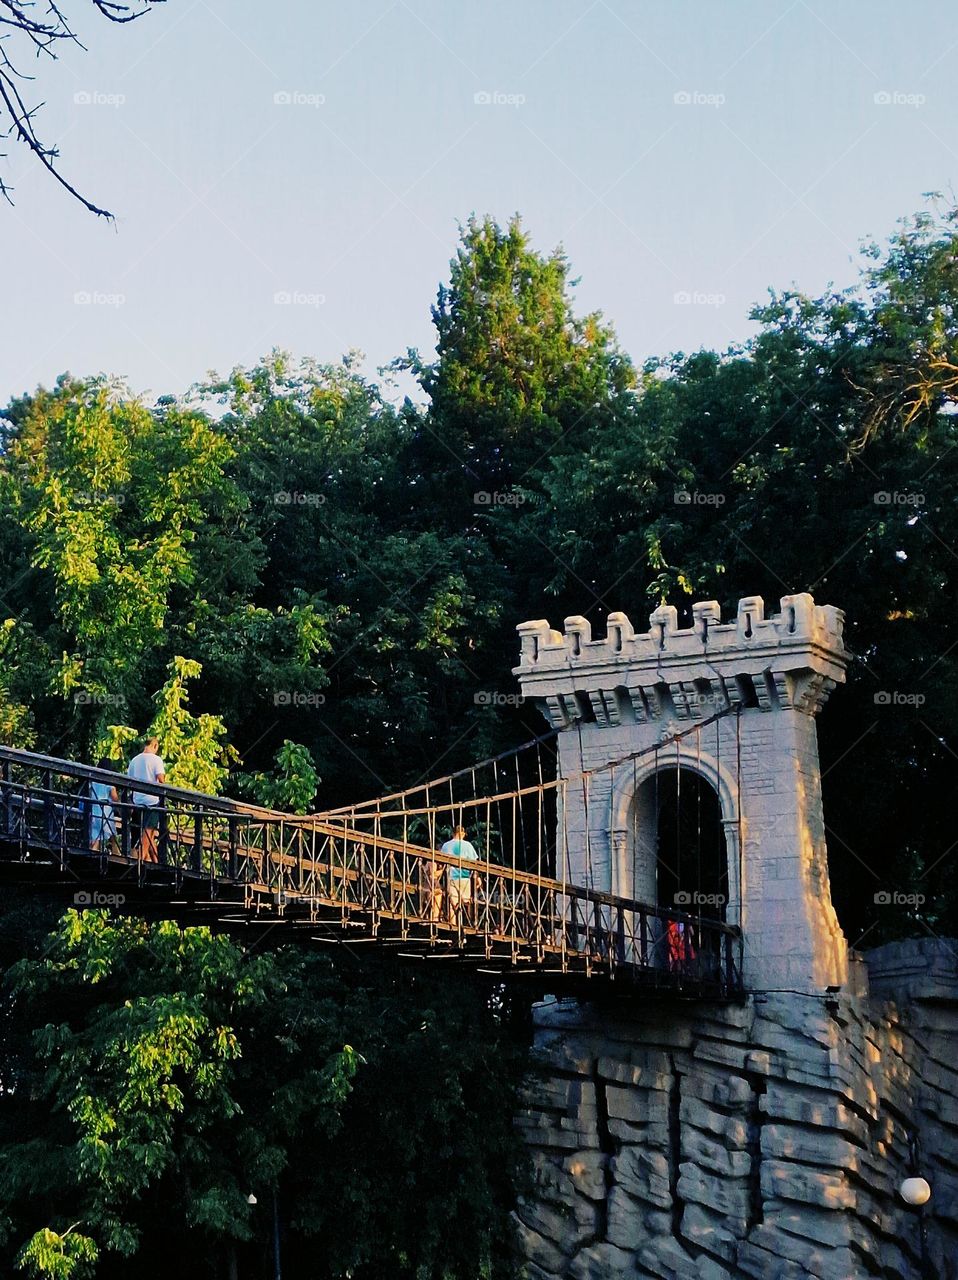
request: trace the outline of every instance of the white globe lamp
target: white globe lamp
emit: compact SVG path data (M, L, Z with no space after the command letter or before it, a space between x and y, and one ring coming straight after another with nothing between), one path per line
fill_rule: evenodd
M931 1187L925 1178L917 1176L912 1176L903 1180L900 1187L900 1194L903 1200L910 1206L920 1207L928 1202L931 1196Z

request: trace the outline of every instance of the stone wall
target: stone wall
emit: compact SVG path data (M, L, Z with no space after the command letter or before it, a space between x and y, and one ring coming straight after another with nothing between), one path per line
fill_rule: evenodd
M742 1004L704 1005L621 997L603 1007L553 1000L538 1007L535 1074L518 1121L533 1154L537 1193L518 1208L517 1219L529 1280L600 1280L617 1276L720 1280L726 1277L839 1280L862 1277L958 1279L958 944L924 939L882 948L852 963L852 980L840 993L752 995ZM923 1271L919 1213L903 1205L896 1191L909 1170L909 1137L918 1134L920 1171L934 1189L925 1213L926 1263Z

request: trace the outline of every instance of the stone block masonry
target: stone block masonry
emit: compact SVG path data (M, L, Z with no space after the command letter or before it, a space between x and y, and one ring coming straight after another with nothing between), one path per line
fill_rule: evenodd
M536 1169L537 1194L516 1213L529 1280L581 1280L623 1276L663 1280L777 1280L958 1279L958 944L930 939L884 947L869 959L874 995L852 992L757 997L722 1007L657 1003L595 1007L551 1000L537 1009L534 1072L519 1123ZM922 1170L934 1190L926 1212L926 1261L923 1269L919 1213L902 1203L897 1188L908 1173L912 1135L917 1136Z

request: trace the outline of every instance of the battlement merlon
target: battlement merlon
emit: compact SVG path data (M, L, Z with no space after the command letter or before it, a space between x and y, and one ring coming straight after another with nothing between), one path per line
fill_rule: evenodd
M627 719L703 719L731 705L755 706L767 711L790 707L815 715L837 684L844 682L849 656L843 644L844 613L833 605L817 606L808 592L782 597L779 612L766 619L763 598L756 596L740 599L735 621L723 623L717 601L693 603L693 626L679 630L674 606L661 606L650 615L650 631L637 634L626 614L617 611L608 615L606 638L593 640L589 621L579 615L566 618L564 634L552 629L546 620L527 621L516 628L521 638L520 664L512 671L519 679L524 696L538 702L555 728L582 718L587 698L600 724L617 724Z

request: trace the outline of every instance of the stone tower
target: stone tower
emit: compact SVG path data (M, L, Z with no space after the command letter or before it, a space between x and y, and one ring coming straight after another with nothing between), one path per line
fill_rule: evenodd
M770 619L757 596L740 600L735 620L723 624L715 602L695 604L692 627L678 630L675 609L656 609L648 632L637 635L623 613L609 615L605 639L593 640L585 619L569 617L561 634L542 621L523 623L519 681L557 730L563 801L557 832L558 872L582 883L662 906L671 836L677 853L690 828L676 817L679 779L694 774L692 793L708 796L716 826L713 852L726 862L726 919L743 927L745 998L733 1001L687 1002L622 991L618 1002L548 998L534 1010L535 1071L517 1118L535 1169L534 1191L516 1206L516 1228L529 1280L924 1280L958 1280L958 1075L953 1058L958 1025L958 942L928 938L890 944L864 958L846 948L829 896L815 716L846 670L842 613L803 594L785 597ZM901 1180L918 1172L932 1187L931 1203L916 1213L900 1196ZM655 785L671 773L676 789Z
M624 613L609 614L605 639L592 639L590 623L578 616L567 618L561 634L541 620L520 624L521 659L516 671L524 696L535 701L559 733L559 769L565 779L586 772L588 787L567 787L558 855L570 880L641 901L656 902L657 818L651 783L659 770L692 770L715 790L724 835L728 891L726 920L743 928L746 989L814 992L845 985L848 978L847 948L830 899L815 717L835 685L844 681L848 657L842 641L844 613L831 606L817 606L809 593L782 597L779 611L766 619L761 597L740 599L736 620L723 623L716 601L693 604L693 626L679 630L675 608L661 607L651 614L649 631L637 634Z

